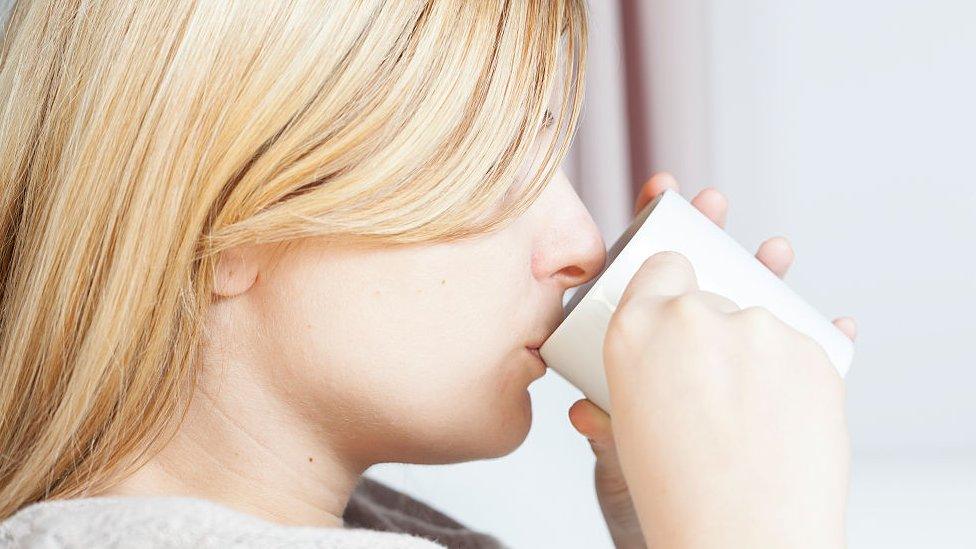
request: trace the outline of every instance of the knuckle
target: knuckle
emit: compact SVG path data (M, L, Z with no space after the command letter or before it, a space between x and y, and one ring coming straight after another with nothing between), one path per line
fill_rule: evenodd
M812 365L816 370L816 375L822 378L832 393L842 396L846 390L843 379L834 367L826 351L816 339L784 322L767 308L760 306L751 306L734 313L744 325L743 340L754 351L767 356L774 356L780 359Z
M683 254L679 252L671 250L664 250L651 255L643 261L639 270L650 269L656 269L662 266L666 268L684 272L694 272L691 261Z
M746 326L750 328L755 332L760 333L768 332L776 328L780 321L769 309L763 306L749 306L735 313Z
M609 327L625 327L632 324L646 320L648 312L651 306L651 299L645 296L639 295L635 295L627 299L620 302L611 316L609 323Z
M618 341L622 340L627 341L639 334L647 331L650 320L648 299L641 297L636 297L618 306L608 321L606 340Z
M633 359L641 354L641 350L646 343L646 335L650 332L646 316L638 318L632 313L627 313L623 315L616 314L611 318L603 339L602 354L604 361L604 367L609 370L615 368L614 364L625 364L633 362Z
M751 349L765 353L775 352L777 348L785 343L782 331L782 323L768 308L761 306L750 306L733 313L732 317L738 321L741 328L740 332L744 344Z
M690 267L692 262L683 254L679 252L671 250L666 250L657 253L664 260L676 264Z
M691 264L691 260L683 253L672 250L665 250L665 251L654 254L660 256L660 260L683 271L693 271L694 269Z
M690 292L677 295L666 300L663 306L664 310L670 315L687 320L697 319L701 318L708 308L699 295Z
M798 346L801 348L801 351L811 358L811 362L816 365L821 375L825 377L827 385L836 393L843 394L845 390L845 385L843 379L837 370L823 346L810 336L804 333L797 331Z
M731 299L723 295L708 291L699 291L699 294L716 310L725 313L730 313L739 311L740 307Z

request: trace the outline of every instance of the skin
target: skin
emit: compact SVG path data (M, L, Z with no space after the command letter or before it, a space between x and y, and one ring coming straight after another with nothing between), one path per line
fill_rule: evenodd
M500 230L462 241L368 248L309 238L286 247L254 246L230 250L219 259L215 284L216 302L208 312L206 339L200 353L202 377L186 418L175 437L141 469L102 495L178 495L205 498L278 523L341 527L342 513L360 475L373 464L386 462L449 463L505 456L522 444L533 420L528 385L546 373L544 365L526 347L541 344L562 318L562 294L596 276L606 261L606 248L596 225L564 174L560 171L526 212Z
M570 422L589 441L596 458L594 475L598 498L616 547L667 547L793 546L830 547L842 546L848 452L838 378L823 354L797 333L775 323L776 331L742 322L722 324L708 321L732 316L738 307L720 296L698 293L692 268L680 258L655 257L632 280L626 295L643 297L618 306L616 329L608 332L605 350L608 382L615 408L628 411L617 420L624 425L616 431L609 415L586 398L576 402L569 410ZM760 368L732 370L733 375L716 375L706 367L719 361L726 368L735 361L727 356L717 361L700 350L699 340L748 341L762 341L762 349L780 348L783 354L772 358L754 349L738 350ZM778 276L784 277L794 258L792 248L784 237L766 239L755 256ZM691 202L719 226L724 227L729 203L719 191L707 187ZM679 189L671 175L662 172L645 183L636 201L635 213L666 188ZM675 320L664 303L680 293L697 295L707 305ZM782 490L764 494L759 479L729 467L729 463L748 463L765 472L763 480ZM843 316L833 323L853 340L857 334L854 320ZM714 394L739 395L747 386L755 398L716 400ZM655 338L664 314L675 332ZM780 419L772 423L791 436L769 437L770 417ZM621 345L625 332L642 334L638 343ZM822 467L810 467L809 455L829 456ZM678 370L666 366L678 362L699 367ZM737 425L721 421L722 417L740 417ZM776 368L788 356L791 369ZM621 456L620 445L625 445L627 456ZM639 495L636 508L631 494ZM742 401L764 405L745 406ZM722 457L709 462L708 455Z
M226 251L218 262L214 290L215 303L208 312L206 337L199 354L201 369L198 388L176 436L134 474L100 495L174 495L202 497L278 523L341 527L343 511L360 475L373 464L386 462L445 463L500 457L520 446L532 424L528 385L546 372L526 347L539 346L562 319L562 294L598 275L606 260L605 245L594 222L561 170L522 217L498 231L459 242L366 248L312 238L284 246L250 246ZM589 439L597 458L594 480L602 509L617 547L644 546L643 535L620 463L609 417L585 398L570 408L569 419ZM785 238L767 240L756 255L782 277L793 258ZM720 192L707 188L691 201L718 224L723 226L728 205ZM635 205L635 212L666 187L678 188L672 176L660 173L643 185ZM853 320L838 318L838 325L853 336Z
M560 322L562 293L593 278L605 264L605 247L595 224L561 171L527 212L501 231L463 242L366 249L308 239L283 251L270 246L235 249L220 258L215 285L216 302L208 319L208 336L201 351L202 377L186 418L175 438L136 473L101 495L180 495L206 498L278 523L341 527L341 514L360 475L373 464L384 462L446 463L503 456L522 444L532 421L528 385L543 373L525 346L541 342ZM597 493L609 528L618 547L644 546L644 536L622 471L609 417L585 398L570 408L569 419L590 441L597 458L595 473ZM756 256L781 277L793 259L787 241L779 237L763 243ZM706 189L691 201L719 225L724 223L727 202L718 190ZM634 211L667 187L678 189L671 175L658 173L642 187ZM838 318L837 325L853 336L853 321Z

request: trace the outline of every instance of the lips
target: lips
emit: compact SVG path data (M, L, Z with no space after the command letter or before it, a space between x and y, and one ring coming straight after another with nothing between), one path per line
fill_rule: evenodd
M534 338L530 339L524 347L537 358L542 365L548 368L548 366L542 357L539 349L555 331L562 321L564 317L564 310L561 304L561 299L553 301L550 311L551 317L544 319L540 319L537 325L549 327L546 330L536 333Z
M538 348L526 347L530 352L531 353L539 359L544 365L546 364L539 351Z

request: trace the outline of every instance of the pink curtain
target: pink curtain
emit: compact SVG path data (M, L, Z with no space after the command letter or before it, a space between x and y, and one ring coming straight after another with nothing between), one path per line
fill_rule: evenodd
M709 178L706 89L707 15L703 0L601 0L589 2L590 20L585 105L576 140L563 167L596 221L609 246L631 221L636 194L641 184L655 171L667 170L681 181L683 194L706 185Z

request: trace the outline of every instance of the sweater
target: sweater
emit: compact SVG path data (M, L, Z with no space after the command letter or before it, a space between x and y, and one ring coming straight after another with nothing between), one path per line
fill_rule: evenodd
M294 526L274 523L202 498L170 496L142 496L96 497L41 501L25 506L0 523L0 548L46 549L155 547L162 548L311 548L359 549L374 548L405 549L505 549L504 545L493 536L472 530L430 506L364 475L359 481L343 514L344 527L340 528Z

